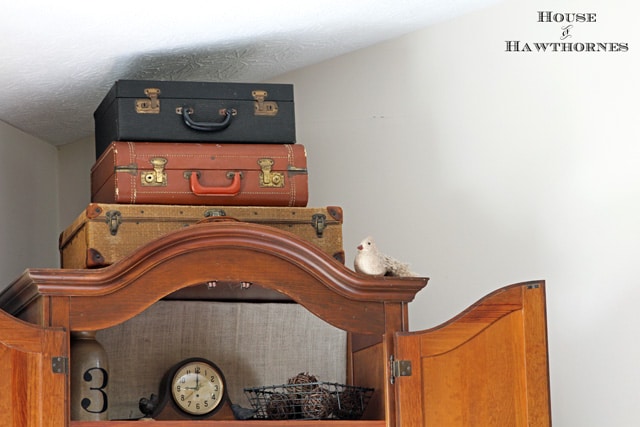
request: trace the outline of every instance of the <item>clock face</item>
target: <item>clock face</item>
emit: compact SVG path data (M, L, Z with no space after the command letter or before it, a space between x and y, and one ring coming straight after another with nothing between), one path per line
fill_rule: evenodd
M203 415L211 413L222 403L225 391L225 387L223 375L215 365L202 359L196 359L187 361L178 368L173 376L171 384L171 393L174 401L179 408L188 414L197 415Z

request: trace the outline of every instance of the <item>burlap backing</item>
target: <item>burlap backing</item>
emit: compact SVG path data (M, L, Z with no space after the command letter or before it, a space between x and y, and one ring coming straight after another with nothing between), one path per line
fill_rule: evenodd
M98 332L97 339L106 349L109 359L110 378L108 391L109 399L109 415L110 419L137 418L143 416L137 407L140 397L148 397L153 393L158 394L160 381L165 371L180 360L191 357L204 357L216 363L225 375L231 401L250 408L243 391L244 387L282 384L300 372L309 372L317 376L319 380L344 383L346 376L346 332L329 325L297 304L252 303L222 303L198 301L160 301L138 316L122 324Z

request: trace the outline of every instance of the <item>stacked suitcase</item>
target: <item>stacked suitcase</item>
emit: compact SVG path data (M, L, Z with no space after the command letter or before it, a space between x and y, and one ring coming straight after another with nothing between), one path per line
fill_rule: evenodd
M308 208L307 160L305 146L296 142L292 84L214 83L119 80L112 88L94 113L96 137L96 161L91 171L91 203L59 237L62 268L94 268L109 265L151 240L169 232L214 216L225 216L235 220L261 223L289 231L315 244L328 254L344 263L342 243L342 210L338 207Z

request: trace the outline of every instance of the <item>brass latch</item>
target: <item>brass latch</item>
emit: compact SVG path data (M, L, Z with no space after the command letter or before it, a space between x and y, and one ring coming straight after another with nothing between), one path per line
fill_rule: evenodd
M167 176L164 168L168 160L166 158L159 157L150 159L150 163L152 164L154 171L141 171L141 186L167 186Z
M314 214L312 217L312 225L314 228L316 232L316 234L318 238L322 238L323 236L324 228L325 230L327 224L326 220L326 216L323 214Z
M122 215L120 211L116 210L111 210L105 213L105 222L106 222L110 232L110 234L114 236L117 235L118 229L122 221Z
M285 180L284 173L278 172L274 172L271 170L274 163L273 159L266 158L258 159L258 163L261 169L260 176L260 180L259 187L283 188L285 184Z
M161 93L160 89L156 88L146 88L144 91L148 98L146 99L136 99L135 104L135 108L137 113L142 114L160 114L160 101L157 96Z
M268 95L267 91L261 90L253 90L252 95L255 101L254 106L254 115L263 116L273 116L277 115L278 111L278 104L274 101L265 101L265 99Z
M391 384L394 384L397 377L406 376L412 376L412 365L410 360L395 360L393 354L390 358L390 367L391 371L390 380Z
M226 216L226 212L222 209L209 209L204 212L204 216L205 218L218 217L222 217Z

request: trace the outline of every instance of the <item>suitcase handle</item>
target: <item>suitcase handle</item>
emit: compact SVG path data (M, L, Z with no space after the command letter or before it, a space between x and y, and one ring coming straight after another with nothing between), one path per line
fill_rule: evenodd
M230 185L226 187L207 187L202 185L199 181L197 172L191 172L189 175L189 181L191 190L196 196L236 196L240 191L242 177L240 172L230 172L226 174L229 177L233 179Z
M183 120L186 126L197 131L210 132L215 132L225 130L230 124L235 110L227 108L220 111L226 116L221 122L195 122L190 116L194 111L192 107L184 106L181 109Z

